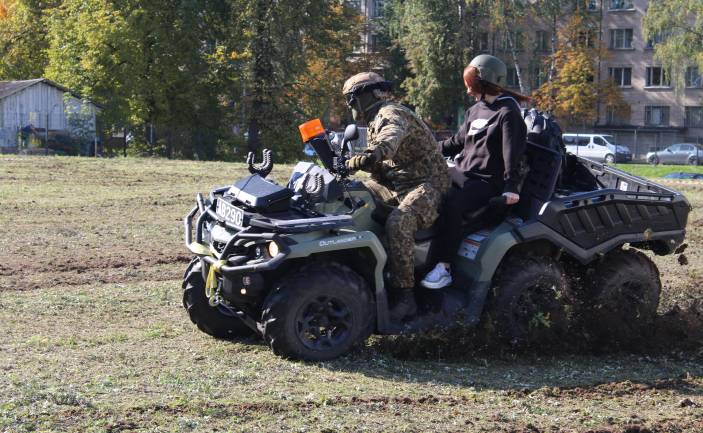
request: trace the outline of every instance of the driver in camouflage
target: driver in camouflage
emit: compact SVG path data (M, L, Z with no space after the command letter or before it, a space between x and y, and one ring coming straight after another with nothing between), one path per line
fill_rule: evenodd
M376 199L378 207L383 208L390 213L385 226L389 252L388 257L391 276L389 292L396 300L391 311L391 319L397 322L416 313L417 308L414 297L414 236L417 231L428 228L435 222L442 199L450 184L447 166L437 147L433 134L421 118L408 108L389 100L391 84L376 73L366 72L352 76L344 83L343 92L355 122L368 124L367 147L362 154L352 157L346 164L351 171L361 170L370 172L372 178L364 182Z

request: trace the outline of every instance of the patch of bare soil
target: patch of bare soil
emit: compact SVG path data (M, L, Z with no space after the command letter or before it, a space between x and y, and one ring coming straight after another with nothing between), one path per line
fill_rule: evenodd
M170 252L158 251L134 251L132 255L127 255L120 251L113 252L103 251L96 254L89 252L73 252L71 256L55 257L43 262L12 259L6 262L0 270L0 288L4 290L27 290L63 286L67 286L87 284L91 282L110 283L120 283L140 280L159 281L164 280L177 279L181 277L181 273L167 274L154 272L153 268L162 265L179 264L184 270L191 257L179 251Z

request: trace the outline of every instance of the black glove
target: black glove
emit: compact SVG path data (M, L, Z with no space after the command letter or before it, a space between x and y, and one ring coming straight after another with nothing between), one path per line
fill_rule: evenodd
M348 170L353 171L362 170L366 171L376 163L379 159L376 152L369 153L364 153L360 155L353 156L353 157L346 161L346 166Z

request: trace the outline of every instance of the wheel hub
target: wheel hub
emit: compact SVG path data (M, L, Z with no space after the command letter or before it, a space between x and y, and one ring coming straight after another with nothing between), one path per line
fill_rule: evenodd
M349 337L353 322L351 312L344 302L331 296L320 296L313 299L299 310L296 319L296 328L297 334L303 344L309 349L318 350L328 349L343 343Z

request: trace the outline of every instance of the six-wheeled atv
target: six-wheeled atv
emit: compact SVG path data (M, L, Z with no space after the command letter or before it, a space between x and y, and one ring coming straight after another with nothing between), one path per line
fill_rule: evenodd
M319 120L300 125L304 141L314 149L323 167L307 162L298 162L286 187L265 178L272 168L271 154L265 151L263 164L255 165L251 154L248 160L251 176L211 192L208 198L197 195L197 204L184 220L186 245L196 256L184 274L183 303L191 319L204 333L220 338L236 338L259 334L280 356L310 360L326 360L342 355L374 333L387 334L418 332L438 326L473 326L484 320L497 337L517 346L563 337L570 329L575 312L594 334L640 332L650 325L656 313L661 285L656 265L640 250L650 250L659 255L672 253L683 241L690 205L680 193L610 167L530 143L527 152L530 170L520 191L521 202L509 208L498 198L468 218L472 223L465 227L466 236L454 259L454 286L436 291L417 289L419 316L402 323L390 322L385 270L388 252L384 246L384 215L376 207L373 197L361 182L350 178L344 166L357 127L350 124L340 145L331 143ZM421 277L433 263L433 228L416 234L415 257L417 275Z

